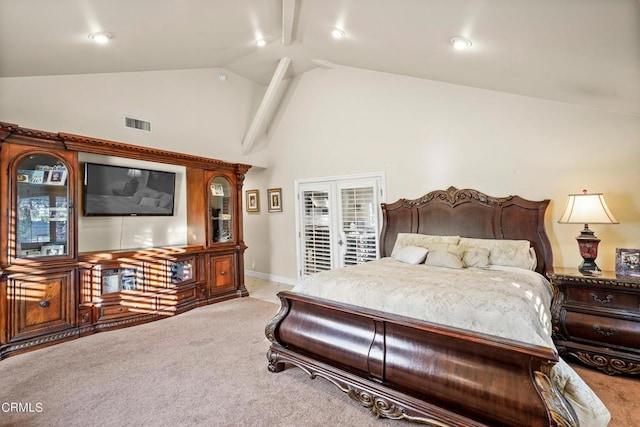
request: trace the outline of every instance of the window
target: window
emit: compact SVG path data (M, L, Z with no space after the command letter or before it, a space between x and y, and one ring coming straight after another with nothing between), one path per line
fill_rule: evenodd
M298 237L298 269L300 277L335 268L358 264L379 258L378 239L379 241L380 204L383 200L383 191L384 177L382 173L313 180L296 180L297 205L296 218Z

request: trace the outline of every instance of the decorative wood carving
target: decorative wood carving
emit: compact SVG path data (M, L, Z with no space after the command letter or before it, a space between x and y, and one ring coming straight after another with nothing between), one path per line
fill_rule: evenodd
M220 160L136 145L65 133L56 133L19 127L18 125L4 122L0 122L0 130L3 140L12 137L12 143L19 143L37 146L62 149L73 151L144 160L170 164L197 167L204 169L215 170L222 169L237 172L239 176L245 174L252 166L238 163L231 163Z
M551 418L557 426L562 426L571 427L579 425L579 421L573 410L571 410L567 402L553 385L548 375L542 372L534 372L535 383L542 397L546 403Z
M622 374L632 375L635 374L640 374L640 364L632 361L624 360L620 358L597 354L577 351L570 351L567 353L575 357L585 364L600 370L609 375Z
M501 205L505 202L512 199L514 196L502 197L493 197L472 189L458 189L452 186L445 190L439 190L433 191L425 195L418 199L412 200L407 200L408 204L417 206L434 202L435 201L440 201L448 203L452 206L462 203L473 201L485 204L492 204Z

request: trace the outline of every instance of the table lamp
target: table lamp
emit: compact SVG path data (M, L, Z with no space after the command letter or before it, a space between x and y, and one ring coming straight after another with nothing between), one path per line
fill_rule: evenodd
M583 261L579 266L579 271L584 274L597 274L601 271L595 261L597 254L598 246L600 239L595 236L593 231L589 229L589 224L619 224L609 209L605 201L602 193L595 193L589 194L584 189L582 194L569 194L569 198L564 212L558 222L564 224L584 224L584 228L576 238Z

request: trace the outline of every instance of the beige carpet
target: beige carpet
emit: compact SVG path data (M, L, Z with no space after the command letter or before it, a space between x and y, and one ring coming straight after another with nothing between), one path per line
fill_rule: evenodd
M269 343L264 334L264 325L279 310L277 305L252 298L242 298L196 309L172 318L125 329L103 333L9 358L0 362L0 403L8 402L31 403L34 409L41 405L41 412L23 413L0 412L0 426L148 426L197 426L409 426L409 423L375 418L324 379L311 380L300 369L290 368L278 374L268 373L266 355ZM612 426L631 426L640 401L640 380L609 376L590 370L578 370L613 412Z

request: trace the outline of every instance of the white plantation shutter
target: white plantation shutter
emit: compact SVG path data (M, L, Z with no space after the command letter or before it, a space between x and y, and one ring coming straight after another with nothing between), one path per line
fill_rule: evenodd
M300 277L331 269L358 264L379 258L378 242L379 234L381 191L383 179L381 174L363 176L296 182L297 202L296 216L298 228L298 261Z
M373 260L378 259L378 232L377 211L378 207L377 188L369 183L362 183L361 186L340 186L341 227L342 255L342 266L354 265Z
M302 255L302 275L307 275L326 270L332 269L332 257L331 232L329 208L329 190L316 189L318 190L309 190L301 192L301 208L303 212L301 233Z

